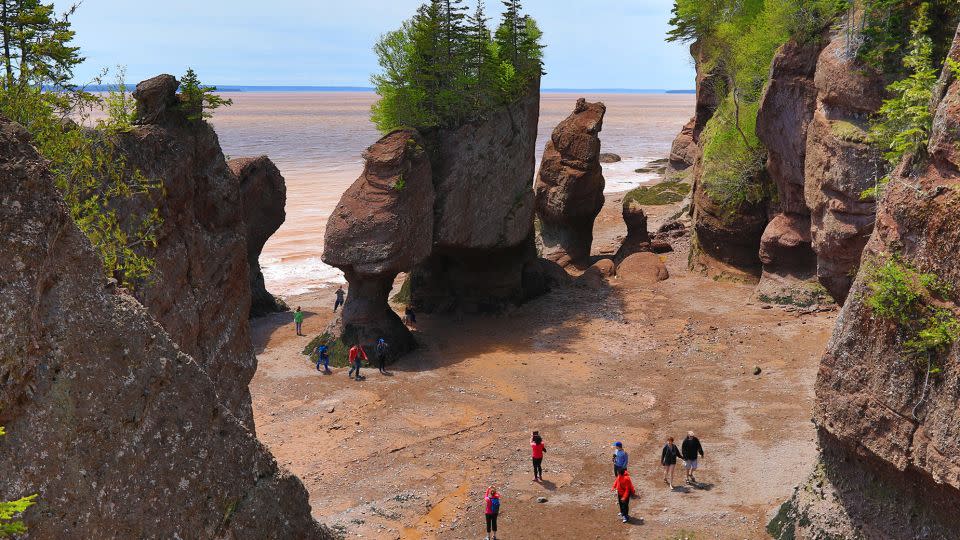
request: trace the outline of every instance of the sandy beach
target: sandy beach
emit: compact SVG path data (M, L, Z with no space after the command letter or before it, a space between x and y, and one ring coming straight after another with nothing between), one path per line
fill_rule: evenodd
M601 290L565 287L502 315L469 317L422 316L416 333L420 348L391 367L389 376L367 369L365 382L348 380L345 368L321 376L301 353L310 338L320 333L331 316L332 291L324 290L289 299L307 310L306 338L296 337L288 313L255 320L253 329L259 367L251 387L258 436L287 468L302 478L310 493L314 516L352 538L479 538L483 537L482 494L493 483L503 491L500 539L631 537L635 538L683 538L686 532L701 538L764 538L769 513L788 497L814 464L816 452L810 415L817 364L836 314L769 310L751 300L750 286L715 282L687 273L685 244L664 257L672 277L651 287L615 277ZM679 470L674 491L664 485L658 456L666 435L681 438L689 429L699 434L706 452L697 487L684 486ZM611 442L622 440L631 457L631 472L641 497L632 503L632 514L646 522L620 523L612 490ZM619 214L622 194L610 196L596 226L595 253L612 253L625 231ZM529 435L533 429L542 432L547 448L543 483L531 483ZM677 208L672 205L647 208L652 230Z

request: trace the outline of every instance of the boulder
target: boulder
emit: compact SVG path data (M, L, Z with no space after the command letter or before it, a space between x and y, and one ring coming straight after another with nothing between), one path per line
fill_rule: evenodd
M627 227L627 235L624 239L613 260L618 264L624 259L634 253L651 250L651 240L650 235L647 229L647 217L641 205L625 200L623 205L622 212L623 219Z
M534 191L537 214L540 221L544 257L557 262L564 266L589 256L593 237L593 224L604 203L603 191L605 183L599 158L600 142L599 135L606 109L603 103L589 103L581 97L577 102L573 112L555 128L545 148Z
M613 262L609 259L601 259L587 268L574 282L577 287L594 290L598 290L607 286L609 278L613 277L616 272L616 268Z
M616 266L616 276L620 279L627 281L643 284L651 284L669 279L669 273L664 263L661 259L659 255L649 252L640 252L626 257L621 263Z
M513 103L491 111L484 119L453 129L441 129L424 135L434 163L433 180L436 196L434 207L433 249L429 258L411 274L411 296L414 307L421 312L459 311L463 312L498 311L507 305L517 304L546 291L542 277L534 275L538 270L533 224L534 210L532 185L534 175L537 126L539 115L539 81L534 81L528 94Z
M136 102L136 112L137 122L143 124L157 123L165 119L168 113L176 113L175 109L180 102L176 93L180 82L173 76L165 73L138 83L132 95Z
M809 215L784 213L776 215L765 228L761 241L759 254L764 266L764 271L787 275L794 275L801 279L806 279L813 275L816 263L816 258L811 248L810 220Z
M606 164L619 162L623 159L618 154L612 153L599 153L599 162L602 163L606 163Z
M102 263L89 241L77 228L23 127L0 119L0 249L6 262L0 266L0 359L0 422L8 433L0 441L0 501L38 493L37 503L23 515L31 538L200 538L288 538L325 539L335 537L313 521L306 491L298 479L279 467L270 453L222 400L224 386L215 384L205 366L186 352L138 301L104 278Z
M700 148L694 136L694 129L697 122L697 117L692 117L683 127L672 143L669 158L668 166L671 171L682 171L687 169L695 164L700 155Z
M160 183L163 189L152 191L149 196L130 199L117 209L124 222L136 223L155 206L163 223L156 231L156 246L140 246L139 252L156 262L154 274L134 290L135 295L180 347L206 370L222 402L249 427L254 428L248 385L257 367L250 336L249 317L251 300L247 234L243 199L237 178L227 165L216 134L207 122L188 122L183 112L169 107L169 93L176 85L170 76L160 76L138 85L138 109L158 113L140 116L140 124L129 131L113 135L111 142L128 169Z
M386 135L364 152L365 166L362 174L343 195L327 223L322 261L343 270L349 284L348 295L339 321L335 321L328 331L348 344L359 342L370 347L380 338L386 339L395 355L404 354L415 346L412 335L388 304L388 297L397 274L411 270L430 256L434 231L433 211L435 195L430 162L421 137L415 130L396 130Z
M254 158L237 158L228 162L228 166L239 181L244 216L246 223L247 249L247 259L250 277L251 297L250 317L256 317L289 309L283 301L276 298L266 290L264 279L259 262L259 257L266 242L280 227L285 220L286 187L284 178L276 166L266 155Z

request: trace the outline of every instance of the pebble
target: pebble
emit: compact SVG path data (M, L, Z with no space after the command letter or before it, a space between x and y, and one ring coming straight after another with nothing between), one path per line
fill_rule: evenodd
M538 497L537 500L538 503L545 503L549 500L545 497Z

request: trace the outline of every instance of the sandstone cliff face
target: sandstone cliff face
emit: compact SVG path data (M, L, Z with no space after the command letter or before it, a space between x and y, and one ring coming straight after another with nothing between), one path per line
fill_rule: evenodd
M851 290L821 364L816 386L815 418L820 434L822 465L810 481L817 489L802 488L784 511L787 530L795 530L800 538L820 538L826 533L853 538L960 538L960 518L951 509L960 506L960 408L960 345L954 341L947 351L930 356L942 370L927 377L926 355L920 359L907 354L897 324L876 315L868 304L872 267L895 255L920 271L935 274L953 289L938 305L960 315L956 291L960 289L960 266L955 263L960 246L960 151L960 84L951 70L945 70L929 148L930 159L916 172L903 165L881 202L874 231L864 253L864 263ZM951 54L960 61L960 37Z
M430 256L434 234L434 209L435 195L429 158L419 134L412 130L397 130L383 137L364 152L365 166L363 173L343 195L327 224L323 257L324 262L343 270L349 283L348 295L340 317L328 331L348 344L358 341L365 345L373 345L379 337L386 339L395 354L403 354L414 346L412 335L388 304L388 296L398 272L411 270Z
M0 247L5 259L0 265L0 382L0 421L9 434L0 440L0 501L38 492L38 504L25 514L31 537L42 538L332 538L312 520L305 490L298 479L279 468L271 455L235 415L216 398L223 393L211 379L206 368L186 353L137 301L105 281L98 256L70 218L43 163L29 143L29 137L21 127L3 119L0 124ZM237 316L245 319L245 309L238 309Z
M541 235L544 247L543 256L564 266L589 257L593 238L594 220L602 208L605 199L603 193L605 183L599 158L601 145L599 137L606 108L603 103L589 103L581 97L577 102L572 114L558 124L545 148L534 191L537 215L541 224Z
M706 124L713 115L720 103L720 98L716 92L716 85L719 81L719 76L702 68L703 63L702 52L699 43L693 43L690 48L690 53L695 62L697 70L695 83L696 93L696 106L694 115L681 131L672 143L668 166L671 171L683 171L696 164L701 155L701 149L699 145L699 137Z
M882 169L879 152L865 141L868 117L881 106L884 84L855 62L842 37L838 36L827 45L819 56L814 80L817 90L816 108L807 135L804 194L811 216L812 246L817 255L817 275L820 282L840 304L845 300L859 263L862 251L872 230L876 205L872 198L861 199L862 192L874 185Z
M455 130L445 130L425 135L433 158L433 181L436 193L433 253L411 276L412 299L417 309L424 312L459 310L470 312L496 310L506 304L517 303L544 290L543 275L537 259L533 233L534 198L532 189L535 164L535 148L539 110L539 81L532 92L514 103L491 112L485 120L465 125Z
M285 220L286 187L284 178L276 166L266 155L254 158L237 158L226 163L239 182L243 216L246 224L247 260L250 277L251 299L250 316L255 317L287 310L287 306L267 291L259 262L259 257L266 242L280 227Z
M180 347L206 370L225 406L252 429L253 423L248 384L257 368L249 333L250 285L243 203L237 178L227 166L216 134L207 123L190 123L175 109L177 81L168 74L139 83L135 93L142 122L128 133L119 134L114 141L130 167L149 178L162 181L163 192L152 195L164 223L157 233L158 246L143 251L157 262L154 278L137 289L135 295ZM120 212L129 215L144 215L143 201L134 200Z

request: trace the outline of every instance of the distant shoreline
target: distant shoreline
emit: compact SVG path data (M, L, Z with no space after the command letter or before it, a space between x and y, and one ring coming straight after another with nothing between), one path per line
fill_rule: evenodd
M279 85L271 86L227 85L216 85L218 92L226 93L258 93L279 92L296 93L319 92L333 93L344 92L355 92L371 93L375 91L372 87L348 86L297 86L291 85L287 86ZM545 88L540 91L547 94L554 93L630 94L695 94L695 89L635 89L613 88ZM91 85L84 88L90 92L106 92L117 89L117 85ZM132 91L135 85L127 85L128 91Z

